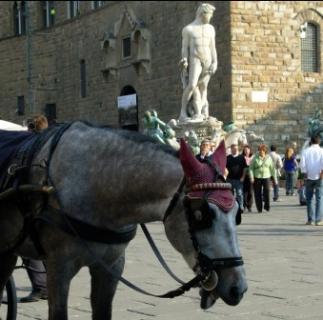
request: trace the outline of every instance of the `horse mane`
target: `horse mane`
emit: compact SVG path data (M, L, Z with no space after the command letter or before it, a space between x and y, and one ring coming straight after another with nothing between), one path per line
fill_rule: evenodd
M179 158L179 151L175 150L170 146L162 144L156 141L152 138L139 132L122 129L116 128L106 125L97 125L85 120L78 120L72 122L72 124L77 123L82 123L88 127L97 129L107 131L113 132L124 139L129 140L138 144L148 144L150 149L152 149L155 151L161 151L165 153L169 154L175 157L175 158Z

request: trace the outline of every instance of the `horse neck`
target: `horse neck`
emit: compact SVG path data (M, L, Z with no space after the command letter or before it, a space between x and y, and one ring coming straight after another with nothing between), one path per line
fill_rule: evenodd
M51 165L54 178L62 206L71 215L96 224L121 226L127 224L162 220L165 211L180 182L183 175L179 160L172 155L167 153L148 142L140 143L124 138L116 132L88 127L81 129L77 127L69 130L63 137Z

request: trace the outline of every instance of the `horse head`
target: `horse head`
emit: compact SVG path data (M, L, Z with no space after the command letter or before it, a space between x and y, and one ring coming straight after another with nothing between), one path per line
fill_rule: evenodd
M171 214L168 215L164 222L167 236L171 243L182 255L192 270L197 274L204 274L204 279L201 283L203 289L215 298L221 297L227 304L236 305L240 302L247 287L243 265L236 234L236 224L240 223L239 218L241 218L238 207L229 185L223 181L222 175L226 166L225 143L222 141L217 149L209 159L209 164L199 162L193 155L184 141L181 141L180 158L185 173L187 192L181 195L181 200Z

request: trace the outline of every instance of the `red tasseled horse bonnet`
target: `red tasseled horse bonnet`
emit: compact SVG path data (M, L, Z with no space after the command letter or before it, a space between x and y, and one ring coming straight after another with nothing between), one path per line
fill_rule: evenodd
M185 139L181 139L180 150L180 159L187 181L189 189L196 184L211 183L215 182L216 175L214 169L206 163L201 163L193 154L184 140ZM231 190L227 189L208 189L210 190L189 191L186 196L190 199L203 199L205 193L209 192L207 199L210 202L215 204L221 208L224 212L228 212L234 205L235 199ZM216 150L209 158L211 162L216 164L223 175L226 167L226 154L224 141L222 141Z

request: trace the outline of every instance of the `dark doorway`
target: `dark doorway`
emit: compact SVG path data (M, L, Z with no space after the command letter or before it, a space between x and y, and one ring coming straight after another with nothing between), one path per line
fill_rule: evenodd
M139 131L138 116L138 100L137 96L136 91L132 86L127 85L121 90L120 95L117 100L118 111L119 115L119 126L123 129L134 131Z

